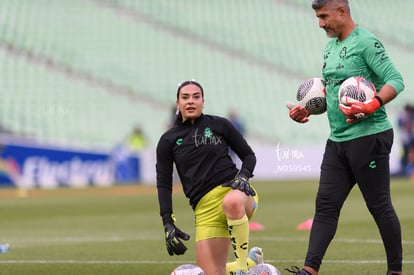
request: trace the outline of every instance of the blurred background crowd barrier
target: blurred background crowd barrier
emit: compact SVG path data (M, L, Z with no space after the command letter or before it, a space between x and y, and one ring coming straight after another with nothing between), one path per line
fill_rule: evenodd
M288 117L285 102L294 100L297 87L305 78L320 77L323 47L328 40L324 31L318 28L318 22L308 0L214 0L204 1L182 0L0 0L0 143L0 179L8 184L30 187L105 185L119 183L155 183L155 148L159 137L169 127L175 109L176 89L179 82L195 78L205 87L205 112L225 116L235 110L244 124L245 134L258 156L257 178L317 177L323 147L328 134L326 115L314 116L306 126L293 123ZM386 1L382 0L350 1L353 16L357 23L371 30L383 41L388 52L405 78L407 90L387 107L390 119L397 126L398 117L405 104L412 102L414 46L414 30L410 24L414 2L407 0ZM397 131L392 156L392 171L399 172L401 149L399 132ZM141 137L130 141L138 127Z

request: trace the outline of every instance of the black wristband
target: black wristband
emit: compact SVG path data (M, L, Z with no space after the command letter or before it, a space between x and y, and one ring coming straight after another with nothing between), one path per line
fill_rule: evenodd
M377 99L377 100L380 104L380 106L383 106L383 100L377 95L373 98Z
M175 219L174 215L169 213L170 214L166 214L162 216L162 220L164 226L165 225L168 223L172 223L172 225L175 221Z

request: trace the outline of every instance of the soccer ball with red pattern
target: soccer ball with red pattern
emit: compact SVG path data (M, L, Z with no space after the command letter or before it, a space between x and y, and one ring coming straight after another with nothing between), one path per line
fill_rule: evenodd
M376 89L372 82L362 77L350 77L343 82L340 87L338 91L338 99L341 104L347 105L351 102L364 102L371 99L376 96Z

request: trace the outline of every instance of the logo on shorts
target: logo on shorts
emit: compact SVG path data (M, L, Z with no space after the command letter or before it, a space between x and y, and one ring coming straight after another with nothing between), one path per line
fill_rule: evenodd
M369 165L369 166L371 169L375 169L377 166L376 165L376 161L371 161Z

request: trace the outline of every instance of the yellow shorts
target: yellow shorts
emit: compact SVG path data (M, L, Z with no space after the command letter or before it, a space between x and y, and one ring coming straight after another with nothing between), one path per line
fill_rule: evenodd
M195 210L195 225L196 241L219 237L228 238L230 237L228 230L227 220L224 214L222 207L222 202L224 197L231 189L231 187L226 187L218 186L205 195L203 197L198 203ZM253 198L255 203L253 215L257 208L259 199L256 191L256 194ZM253 190L255 188L252 186Z

